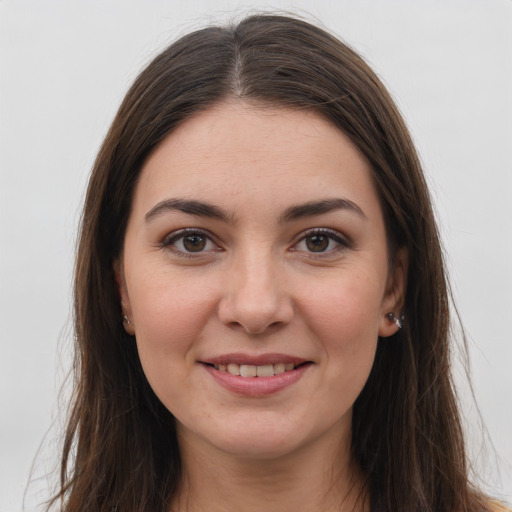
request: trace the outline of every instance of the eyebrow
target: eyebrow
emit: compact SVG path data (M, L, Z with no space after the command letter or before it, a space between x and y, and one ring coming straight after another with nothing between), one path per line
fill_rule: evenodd
M202 201L177 198L173 198L164 200L155 205L145 216L146 223L157 217L170 211L179 211L184 213L198 216L211 218L232 224L236 222L235 216L227 211L217 206ZM337 210L347 210L352 212L366 220L366 216L357 204L347 199L339 198L330 198L292 206L286 209L280 217L280 223L284 223L331 212Z
M227 223L234 223L234 217L228 212L217 206L209 204L205 202L194 200L189 200L177 198L163 200L155 205L145 216L146 223L165 213L171 211L178 211L189 214L203 217L207 217L223 221Z
M361 208L355 203L347 199L339 198L333 198L316 201L314 201L290 207L285 210L282 215L280 221L284 223L304 218L323 214L338 210L347 210L355 213L363 219L367 218Z

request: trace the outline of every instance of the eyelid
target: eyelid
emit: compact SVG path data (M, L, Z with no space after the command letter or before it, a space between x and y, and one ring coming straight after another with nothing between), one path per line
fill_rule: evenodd
M187 258L204 256L205 254L213 252L210 250L199 251L195 253L183 251L173 247L173 244L177 242L181 238L192 235L198 235L203 236L216 246L215 252L223 250L212 234L208 231L201 228L183 228L171 232L164 236L160 244L162 248L170 251L178 256Z
M308 251L300 251L306 253L310 257L318 258L327 257L333 254L353 247L353 243L347 236L336 230L329 228L310 228L297 235L297 236L290 250L293 251L299 251L296 247L299 243L305 240L309 236L319 235L328 237L340 245L332 249L318 252Z
M299 252L307 254L311 258L324 258L342 251L353 247L353 243L347 236L336 230L329 228L319 228L315 227L304 230L296 236L289 250L293 252ZM168 250L181 257L191 258L203 256L210 253L224 250L214 235L207 230L200 228L183 228L171 232L164 236L159 245L164 249ZM203 236L216 246L214 250L210 249L199 251L195 253L181 250L172 246L180 239L189 235L198 235ZM337 243L337 247L323 251L318 252L296 249L297 245L308 237L317 235L326 236Z

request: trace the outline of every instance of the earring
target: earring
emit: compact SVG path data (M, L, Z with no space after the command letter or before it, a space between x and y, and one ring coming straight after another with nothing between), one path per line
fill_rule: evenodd
M123 320L126 324L127 325L131 325L131 323L128 318L126 314L123 314Z
M402 314L399 318L394 312L390 312L385 315L385 316L388 321L395 324L399 329L401 329L403 325L404 316Z

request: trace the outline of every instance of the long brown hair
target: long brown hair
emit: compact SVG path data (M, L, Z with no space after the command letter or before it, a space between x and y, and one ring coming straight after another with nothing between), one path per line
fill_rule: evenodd
M266 14L248 17L235 26L203 28L180 39L156 57L140 75L126 95L95 162L86 197L77 255L75 284L76 384L62 455L60 491L54 499L66 511L165 511L181 478L180 454L171 413L157 400L142 371L133 339L125 333L113 265L121 251L134 188L145 159L166 136L193 114L232 96L257 104L313 109L347 134L372 165L374 181L383 207L390 248L407 247L409 258L404 327L391 341L379 341L373 370L353 409L352 455L364 474L372 510L417 512L486 510L485 500L470 487L460 420L450 372L449 300L441 247L427 187L413 143L395 104L375 74L354 51L322 29L296 18Z

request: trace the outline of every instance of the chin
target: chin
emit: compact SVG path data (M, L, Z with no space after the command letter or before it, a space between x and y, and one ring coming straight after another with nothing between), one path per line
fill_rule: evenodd
M257 415L251 414L238 414L231 417L229 422L224 421L216 423L211 422L207 425L195 424L191 430L181 424L180 439L190 446L196 439L201 438L203 446L206 450L213 449L231 457L258 460L276 460L299 452L316 441L323 439L333 440L333 434L337 445L344 433L340 429L341 425L328 425L308 424L307 418L294 418L283 412L270 412L264 413L260 411Z
M217 447L225 453L237 458L257 460L276 460L287 456L297 451L302 444L299 440L290 439L290 436L284 435L280 436L273 433L266 434L262 432L258 434L252 433L249 435L232 437L229 439L219 440Z

